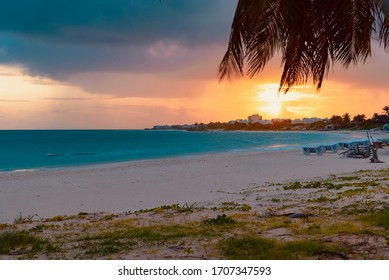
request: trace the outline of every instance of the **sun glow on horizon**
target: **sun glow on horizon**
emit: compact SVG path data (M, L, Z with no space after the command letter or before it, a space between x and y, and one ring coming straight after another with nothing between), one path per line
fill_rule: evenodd
M261 79L243 79L229 83L220 83L214 80L182 79L175 81L170 75L166 79L160 76L124 75L109 73L101 73L93 75L80 74L70 81L64 82L54 80L47 77L31 76L21 67L0 64L0 116L2 120L0 129L44 129L123 128L140 129L160 124L177 124L225 121L241 118L257 113L265 119L279 118L284 119L297 119L315 117L323 118L335 115L343 115L346 111L353 116L363 113L369 117L387 103L387 90L354 89L352 85L340 83L336 81L328 81L324 90L317 94L313 86L296 86L286 94L278 93L279 84L273 78L261 77ZM350 93L359 102L350 102ZM130 87L124 81L133 81ZM99 79L99 84L91 82ZM92 86L83 86L89 82ZM370 101L374 96L374 103Z
M268 118L298 118L310 115L310 112L304 112L307 110L305 104L308 100L317 99L319 96L309 92L312 90L310 86L303 86L295 87L289 92L285 94L279 93L278 94L279 84L273 83L267 83L256 87L255 92L255 99L259 104L258 108L263 115Z
M260 102L260 106L258 108L266 115L270 117L279 117L281 113L283 106L283 100L282 95L278 94L278 89L279 85L278 84L268 83L269 84L264 84L259 86L256 90L256 99Z

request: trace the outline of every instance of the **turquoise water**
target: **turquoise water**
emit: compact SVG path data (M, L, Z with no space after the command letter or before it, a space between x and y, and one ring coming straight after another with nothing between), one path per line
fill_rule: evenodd
M349 134L341 134L317 132L304 133L296 132L203 132L169 131L117 130L13 130L11 131L0 131L0 171L9 171L27 169L54 168L116 162L186 156L190 156L208 153L227 152L238 152L268 150L276 150L298 148L311 144L332 143L350 140L353 136Z

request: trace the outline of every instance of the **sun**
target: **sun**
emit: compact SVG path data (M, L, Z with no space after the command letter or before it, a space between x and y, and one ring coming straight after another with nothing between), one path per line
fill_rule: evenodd
M317 100L318 96L312 94L308 94L311 90L311 86L295 86L292 91L291 91L286 94L282 94L278 93L279 84L273 83L265 83L257 86L254 90L254 96L257 109L264 115L268 118L287 118L306 115L307 110L305 104L309 101Z
M267 107L266 105L265 111L266 111L270 114L275 117L278 117L280 114L282 109L282 105L278 102L268 102Z
M259 107L260 111L267 114L268 116L273 117L278 117L280 114L282 110L283 106L283 102L282 95L277 94L279 85L277 84L264 84L260 86L259 86L256 91L256 100L260 103Z

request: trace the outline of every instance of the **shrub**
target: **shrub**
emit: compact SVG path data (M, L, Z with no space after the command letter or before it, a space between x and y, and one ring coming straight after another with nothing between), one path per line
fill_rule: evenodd
M37 252L42 250L48 242L40 239L40 238L33 236L29 233L25 231L9 231L0 234L0 254L8 254L16 249L20 249L24 251L29 250L27 251Z
M230 217L228 217L224 214L222 215L217 215L217 217L215 218L206 219L201 222L205 225L216 225L231 224L236 222Z
M219 244L224 256L228 259L236 259L245 260L249 259L256 260L270 260L305 259L309 259L317 255L328 253L336 253L342 250L344 248L341 248L330 246L322 242L318 242L313 240L305 240L282 242L274 240L255 237L246 237L244 238L231 238L220 242Z

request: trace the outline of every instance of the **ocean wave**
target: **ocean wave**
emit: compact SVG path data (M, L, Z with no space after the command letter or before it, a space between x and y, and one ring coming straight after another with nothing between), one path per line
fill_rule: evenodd
M47 157L51 157L68 156L86 156L95 155L95 153L89 152L77 152L75 153L71 153L73 154L67 153L47 153L46 155Z
M274 149L278 148L281 148L291 146L288 144L275 144L273 145L265 146L265 148L276 148Z
M36 168L32 168L30 169L20 169L10 170L8 171L14 173L25 172L35 172L40 170Z

